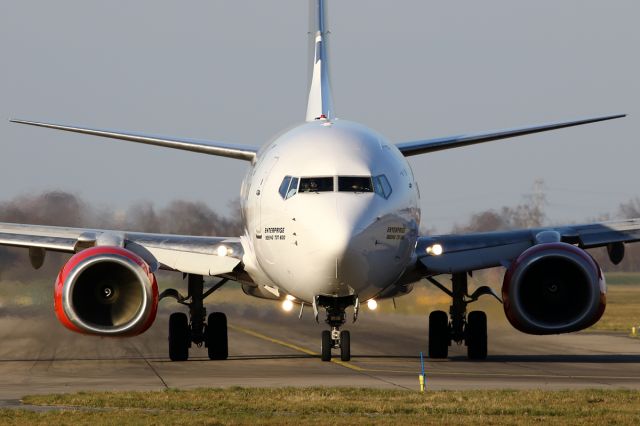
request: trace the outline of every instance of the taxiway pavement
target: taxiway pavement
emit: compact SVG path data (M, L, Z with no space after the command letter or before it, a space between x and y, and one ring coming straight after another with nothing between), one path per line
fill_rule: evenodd
M356 386L418 390L419 353L426 350L427 321L426 316L412 316L363 312L356 324L346 324L352 335L352 361L323 363L318 357L320 334L326 325L316 324L308 310L300 321L295 313L285 314L274 304L267 308L232 304L217 307L228 314L230 359L225 361L211 361L206 358L206 348L193 348L188 362L170 362L167 353L167 311L162 311L153 327L144 335L128 339L99 338L74 334L61 327L51 312L33 308L15 309L0 312L0 401L14 401L27 394L71 392L86 390L159 390L165 388L185 388L241 386ZM503 319L496 321L490 318L489 355L487 361L471 362L466 359L464 346L452 347L450 360L426 361L427 389L507 389L640 388L640 339L633 339L621 334L587 332L557 336L527 336L507 327Z

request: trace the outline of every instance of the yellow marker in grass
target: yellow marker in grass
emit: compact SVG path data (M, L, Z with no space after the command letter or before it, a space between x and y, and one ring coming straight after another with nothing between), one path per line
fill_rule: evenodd
M423 392L425 391L426 379L424 364L423 354L424 353L420 352L421 370L421 374L419 374L419 377L420 391Z
M632 327L631 330L631 337L638 337L638 328L636 327Z

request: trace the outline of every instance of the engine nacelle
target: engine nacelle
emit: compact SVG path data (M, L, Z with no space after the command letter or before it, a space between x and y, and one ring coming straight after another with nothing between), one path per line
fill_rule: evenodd
M80 333L107 336L128 336L140 334L151 326L156 317L158 302L158 289L156 279L146 262L133 252L119 247L100 246L86 249L73 256L62 268L57 278L54 293L55 312L60 322L69 329Z
M585 251L572 245L558 242L536 245L523 252L507 270L502 289L505 313L509 321L516 329L529 334L555 334L572 332L584 329L596 323L604 312L606 304L606 286L603 273L593 258Z

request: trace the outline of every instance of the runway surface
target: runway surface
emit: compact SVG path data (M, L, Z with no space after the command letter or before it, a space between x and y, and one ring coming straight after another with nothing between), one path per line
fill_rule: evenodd
M193 348L190 361L177 363L168 361L166 335L168 312L162 311L153 327L142 336L128 339L111 339L77 335L62 329L51 312L32 308L0 310L0 405L14 401L26 394L70 392L85 390L158 390L166 388L186 388L230 386L358 386L414 390L418 388L419 352L426 351L427 316L409 316L363 312L356 324L346 324L352 335L352 361L324 363L318 357L320 333L326 325L317 325L308 311L299 321L296 314L284 314L276 307L262 307L227 304L217 307L229 317L230 360L224 361L208 361L205 348ZM490 314L489 359L480 363L466 360L465 346L451 348L451 359L426 362L427 389L618 388L640 388L640 340L621 335L589 332L560 336L527 336L507 327L503 319L493 319Z

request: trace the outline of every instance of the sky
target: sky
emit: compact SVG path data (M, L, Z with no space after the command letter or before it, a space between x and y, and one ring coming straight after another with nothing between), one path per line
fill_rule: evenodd
M555 223L583 221L617 209L619 203L640 195L638 158L640 153L640 2L636 0L439 1L423 0L333 0L330 5L331 75L336 113L341 118L362 122L395 142L620 113L630 114L625 119L413 157L409 160L422 190L423 226L444 232L477 211L520 203L536 179L545 179L548 219ZM162 206L175 199L198 200L225 214L231 199L237 198L247 162L10 124L10 117L102 128L262 145L283 130L304 121L308 81L307 2L302 0L138 1L57 0L53 2L0 0L0 200L57 188L76 193L92 203L119 209L144 199Z

